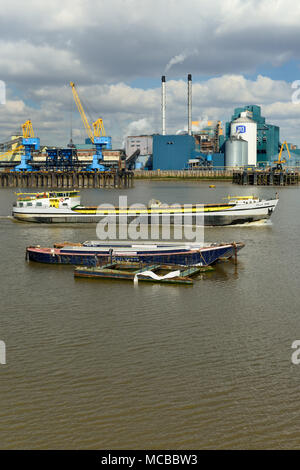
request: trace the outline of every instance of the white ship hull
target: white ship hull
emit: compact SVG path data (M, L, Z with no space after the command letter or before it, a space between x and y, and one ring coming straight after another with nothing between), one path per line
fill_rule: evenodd
M179 224L184 224L212 226L232 225L255 222L267 219L271 216L277 205L278 199L272 200L256 201L247 203L204 205L198 204L188 206L184 205L181 210L172 211L172 207L168 210L157 207L142 210L127 208L121 209L109 210L79 206L73 209L60 207L56 208L51 207L47 208L31 207L14 207L12 214L15 219L26 222L45 223L96 223L103 220L119 224L125 224L134 222L142 224L157 224L162 225L166 223L178 225Z

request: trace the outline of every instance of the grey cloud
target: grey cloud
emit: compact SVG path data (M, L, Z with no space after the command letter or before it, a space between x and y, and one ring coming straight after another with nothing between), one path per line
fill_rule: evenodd
M299 58L299 9L283 23L282 18L287 15L285 1L276 2L277 10L266 16L267 7L271 2L260 1L255 8L253 2L235 1L234 6L228 1L202 2L188 1L183 4L169 0L160 3L151 1L102 1L98 3L91 1L64 2L52 1L51 5L27 1L25 10L23 2L12 1L16 8L5 8L0 19L1 43L0 65L4 80L23 86L58 85L69 79L70 75L85 85L96 83L128 82L137 78L159 76L172 57L179 56L184 51L188 58L182 63L178 62L170 71L172 76L177 78L187 71L201 76L228 73L253 73L258 66L265 63L278 64L292 57ZM261 4L266 6L258 8Z
M193 120L206 116L210 119L219 119L225 121L230 119L234 107L251 103L262 105L264 114L276 124L275 120L284 123L287 118L292 115L295 120L300 119L300 106L293 105L291 101L292 90L290 85L283 81L277 81L259 75L256 80L250 80L241 75L225 75L220 77L193 84ZM131 87L123 83L109 85L98 85L78 87L79 92L86 110L86 103L92 103L93 113L92 120L102 116L107 131L113 138L114 146L120 147L125 133L135 129L149 129L148 132L159 132L161 125L160 94L160 87L146 90ZM76 140L80 142L86 137L80 117L72 98L71 88L67 85L60 87L46 87L38 89L28 95L29 100L26 105L22 100L13 100L10 92L7 107L2 107L2 113L0 119L2 137L30 116L36 129L43 142L49 144L66 145L70 134L70 110L73 109L72 118L74 128L78 130L80 137ZM186 81L180 80L167 81L167 132L172 133L184 128L187 122L187 86ZM37 101L41 102L39 107L34 107L29 103Z
M35 126L43 139L62 144L69 138L70 108L74 109L74 127L82 129L80 119L72 99L69 80L77 82L83 101L91 103L96 117L104 117L106 126L119 143L127 128L152 125L154 131L160 130L160 99L159 78L172 58L184 53L184 61L177 60L168 72L167 103L167 115L169 132L183 128L186 122L186 81L179 80L188 72L196 76L219 76L193 85L193 109L195 118L205 114L212 118L226 119L230 117L233 107L254 102L265 106L277 116L281 109L273 103L288 103L290 96L289 83L259 77L253 81L245 79L243 75L255 72L261 64L280 65L291 58L299 58L299 4L288 0L276 2L276 9L270 8L270 1L263 0L255 2L221 0L209 1L186 0L185 4L170 0L142 0L86 1L82 0L64 1L53 0L49 3L27 1L24 9L24 2L13 0L2 8L0 19L0 79L6 81L10 101L23 100L23 108L14 115L12 103L1 109L0 130L2 137L29 116L35 120ZM135 89L125 84L142 77L157 79L158 86L148 90Z

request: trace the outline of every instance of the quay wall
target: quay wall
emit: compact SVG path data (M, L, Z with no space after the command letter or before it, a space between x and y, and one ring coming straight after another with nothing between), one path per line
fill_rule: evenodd
M248 185L272 185L276 186L291 185L295 185L299 184L299 169L284 169L280 171L255 169L241 169L231 168L225 169L184 170L156 170L152 171L142 170L135 170L134 175L135 179L173 179L213 181L224 180L228 180L235 184Z
M4 171L0 173L0 187L5 188L33 188L66 189L101 188L129 188L133 186L133 172L127 172L66 172L33 171L25 172L16 172Z
M285 170L265 171L245 170L243 171L234 171L233 176L232 182L235 184L244 185L267 186L282 186L299 185L299 171L283 171Z
M146 170L134 170L134 175L135 179L167 179L171 178L186 179L212 180L232 180L233 174L233 169L219 170L213 169L215 170L154 170L150 171Z

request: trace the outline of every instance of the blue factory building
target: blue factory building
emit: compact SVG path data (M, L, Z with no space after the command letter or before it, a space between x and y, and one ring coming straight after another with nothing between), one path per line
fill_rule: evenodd
M220 121L217 121L217 124L208 122L207 127L192 132L192 135L185 134L167 135L153 134L152 162L148 158L147 163L143 161L137 161L137 167L150 169L152 164L152 170L180 170L192 168L206 167L223 168L226 164L224 153L225 153L225 143ZM246 111L249 116L257 125L257 164L261 166L277 158L280 147L279 136L279 127L271 124L266 123L266 119L261 114L261 110L260 106L254 105L247 105L247 106L235 108L231 121L226 123L225 137L226 135L226 142L230 137L231 122L238 119L242 113ZM299 157L300 149L293 149L297 146L291 146L290 150L295 152L294 159L299 161Z
M276 154L277 156L280 147L279 140L279 127L274 125L268 124L266 123L265 118L261 116L261 110L260 106L254 105L247 105L247 106L235 108L234 113L232 116L232 121L239 118L242 112L247 111L252 114L250 116L257 124L257 163L263 163L271 160ZM226 125L226 139L230 138L230 126L231 122L227 122Z
M222 169L224 168L225 164L225 162L224 153L220 152L219 153L215 153L206 155L205 157L207 161L207 162L211 162L211 166L215 168Z
M153 135L153 170L181 170L187 168L187 163L189 159L193 158L195 151L195 140L193 136L189 135Z

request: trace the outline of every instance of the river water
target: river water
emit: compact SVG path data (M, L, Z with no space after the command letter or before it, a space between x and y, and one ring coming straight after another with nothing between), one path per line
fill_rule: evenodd
M300 448L300 367L291 362L293 340L300 339L300 310L299 287L300 257L300 209L298 188L278 188L280 201L270 223L245 227L206 228L205 241L243 241L247 246L240 252L238 267L231 262L220 264L215 271L201 276L192 287L111 281L74 280L72 267L39 265L25 261L25 246L32 244L49 246L58 241L80 241L96 238L95 225L52 226L14 222L8 218L15 196L12 190L0 190L1 290L0 339L6 343L6 365L0 365L0 449L76 449L153 449ZM125 191L111 190L82 190L82 203L117 202L119 194L127 195L129 203L146 202L152 198L167 202L219 202L227 194L273 197L276 188L257 188L237 187L225 182L216 183L216 189L209 189L209 183L174 181L137 181L134 188Z

